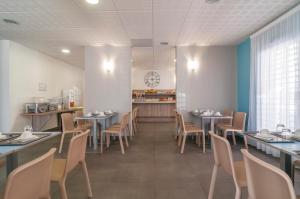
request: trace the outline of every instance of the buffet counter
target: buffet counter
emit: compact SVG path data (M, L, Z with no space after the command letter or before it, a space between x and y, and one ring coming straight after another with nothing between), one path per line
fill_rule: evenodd
M139 102L133 102L133 104L176 104L176 101L141 101Z
M133 102L133 108L138 107L138 111L137 118L139 122L173 122L175 118L175 114L174 110L176 109L176 101L156 101L149 102L145 101L143 102Z

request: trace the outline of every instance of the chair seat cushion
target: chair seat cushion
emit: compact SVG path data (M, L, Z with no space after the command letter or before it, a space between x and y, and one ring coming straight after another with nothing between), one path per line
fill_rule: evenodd
M246 175L245 166L244 161L237 161L235 162L234 163L234 168L236 173L237 181L239 182L237 182L241 187L245 187L247 186Z
M65 170L66 163L66 159L54 159L53 164L51 179L53 181L60 181L62 178L64 174Z
M217 124L217 128L221 129L222 130L226 130L224 129L229 128L233 126L231 125L225 124L219 123L221 124Z
M121 130L121 126L119 125L114 126L116 125L114 125L105 130L106 133L119 133Z
M88 123L86 123L84 124L77 127L77 128L83 130L81 131L85 131L91 128L92 128L92 124Z
M185 126L186 133L199 133L204 131L200 128L196 126L192 125L187 125L189 126Z

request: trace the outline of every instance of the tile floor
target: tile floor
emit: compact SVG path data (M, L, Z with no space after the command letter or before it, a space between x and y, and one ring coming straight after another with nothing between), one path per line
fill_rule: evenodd
M118 142L114 142L109 150L105 150L104 154L94 153L88 153L86 158L94 197L96 199L174 199L190 198L206 199L208 194L209 187L213 163L213 154L209 148L205 154L193 142L188 141L185 154L180 156L178 149L172 136L174 132L174 124L166 123L156 124L148 123L140 125L140 131L132 141L124 156L121 155ZM86 191L84 183L84 179L80 169L76 168L71 174L67 180L67 186L68 194L70 199L81 199L86 198ZM229 199L234 198L235 191L232 178L224 172L220 171L218 177L215 192L215 199ZM59 138L52 140L45 144L34 147L23 152L19 156L22 162L27 161L48 150L50 146L58 146ZM251 151L264 160L279 167L279 160L270 156L268 156L252 148ZM243 159L239 151L241 144L233 147L234 158L237 160ZM58 186L52 183L52 199L59 198ZM243 190L243 198L247 198L246 190ZM64 147L64 157L67 149L67 141ZM300 184L297 181L296 186Z

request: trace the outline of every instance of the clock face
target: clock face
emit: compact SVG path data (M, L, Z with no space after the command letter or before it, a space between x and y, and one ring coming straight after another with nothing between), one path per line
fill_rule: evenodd
M149 72L145 75L144 80L145 85L147 85L149 87L153 88L159 85L160 81L160 75L156 72L153 71Z

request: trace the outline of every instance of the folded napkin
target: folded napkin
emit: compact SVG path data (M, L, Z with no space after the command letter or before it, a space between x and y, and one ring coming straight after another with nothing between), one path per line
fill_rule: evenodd
M38 136L32 134L32 132L28 131L24 131L26 132L23 132L20 136L15 139L15 140L20 141L29 140L38 138Z
M5 135L4 136L2 132L0 132L0 139L4 139L8 137Z

